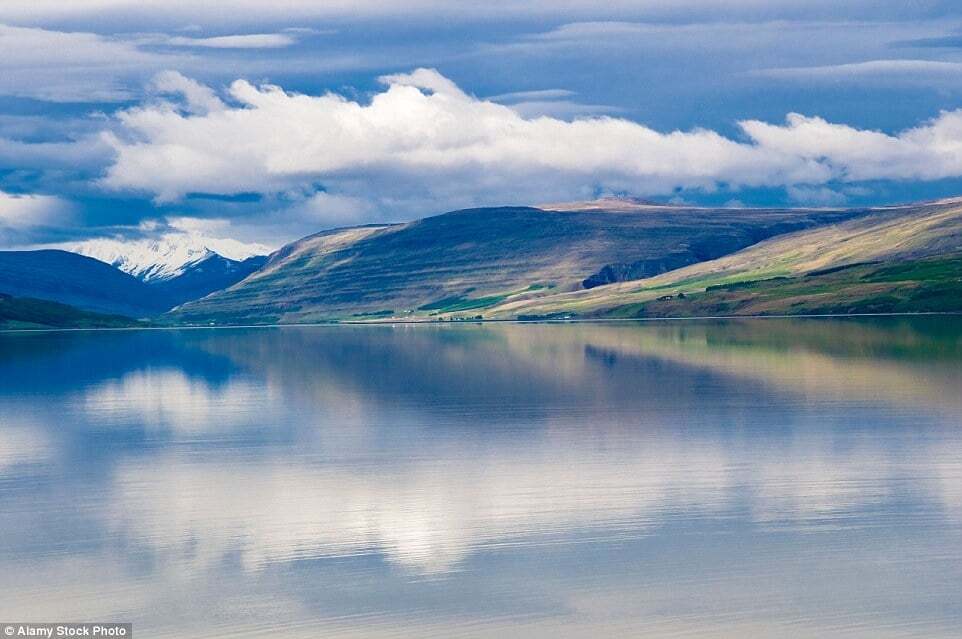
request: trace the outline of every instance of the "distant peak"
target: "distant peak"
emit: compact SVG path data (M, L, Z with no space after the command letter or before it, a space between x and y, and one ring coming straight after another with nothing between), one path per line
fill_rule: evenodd
M255 256L269 254L270 248L255 244L245 244L235 240L215 239L191 233L170 233L157 238L131 241L109 238L94 239L68 246L68 250L100 260L144 281L165 280L178 276L190 267L216 255L230 260L239 261Z
M554 211L604 210L615 211L627 211L657 208L665 208L670 205L661 204L639 198L631 197L606 196L594 200L556 203L548 203L536 205L539 209Z

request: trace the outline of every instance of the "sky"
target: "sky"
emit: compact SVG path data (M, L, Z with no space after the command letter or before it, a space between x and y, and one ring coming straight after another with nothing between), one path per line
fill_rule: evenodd
M952 0L676 0L513 2L244 0L201 3L185 0L4 0L0 5L0 249L56 245L107 237L135 241L172 233L192 233L275 246L327 228L368 223L404 221L460 208L632 196L659 202L717 206L868 206L962 195L962 3Z

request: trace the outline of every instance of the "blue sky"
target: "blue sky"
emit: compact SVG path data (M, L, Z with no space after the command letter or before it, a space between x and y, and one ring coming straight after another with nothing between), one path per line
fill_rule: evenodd
M695 204L859 206L962 194L962 31L962 5L946 1L695 0L594 3L581 1L456 3L431 0L330 2L228 0L218 3L81 0L70 2L5 0L0 12L0 247L31 246L109 236L136 238L187 230L275 245L330 226L408 219L468 206L533 203L619 194Z

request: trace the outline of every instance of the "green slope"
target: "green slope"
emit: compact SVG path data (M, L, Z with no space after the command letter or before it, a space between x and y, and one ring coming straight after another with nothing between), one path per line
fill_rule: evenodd
M18 298L0 293L0 329L40 329L63 328L117 328L141 326L139 322L122 316L101 314L82 310L61 303L29 298Z
M180 307L167 317L173 322L202 323L240 323L303 322L336 319L436 318L458 313L481 314L493 307L521 297L573 291L621 279L643 277L726 255L776 235L857 217L865 211L819 210L756 210L676 208L610 200L553 210L519 207L457 211L404 224L353 228L326 232L297 241L276 253L265 267L233 287Z
M930 204L880 209L851 220L779 236L724 257L686 267L655 277L579 291L504 302L489 310L486 317L649 317L719 315L962 311L960 260L962 256L962 201L952 200Z
M784 277L712 286L701 292L675 294L650 301L617 306L599 314L605 317L690 317L751 315L958 312L962 311L962 254L946 259L914 260L890 266L861 265L798 277Z

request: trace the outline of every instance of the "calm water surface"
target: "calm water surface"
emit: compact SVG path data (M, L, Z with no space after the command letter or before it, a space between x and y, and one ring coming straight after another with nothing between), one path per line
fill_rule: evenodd
M266 636L280 628L286 637L962 637L962 318L921 318L861 320L766 320L631 324L312 327L220 330L0 334L0 620L132 621L138 637Z

